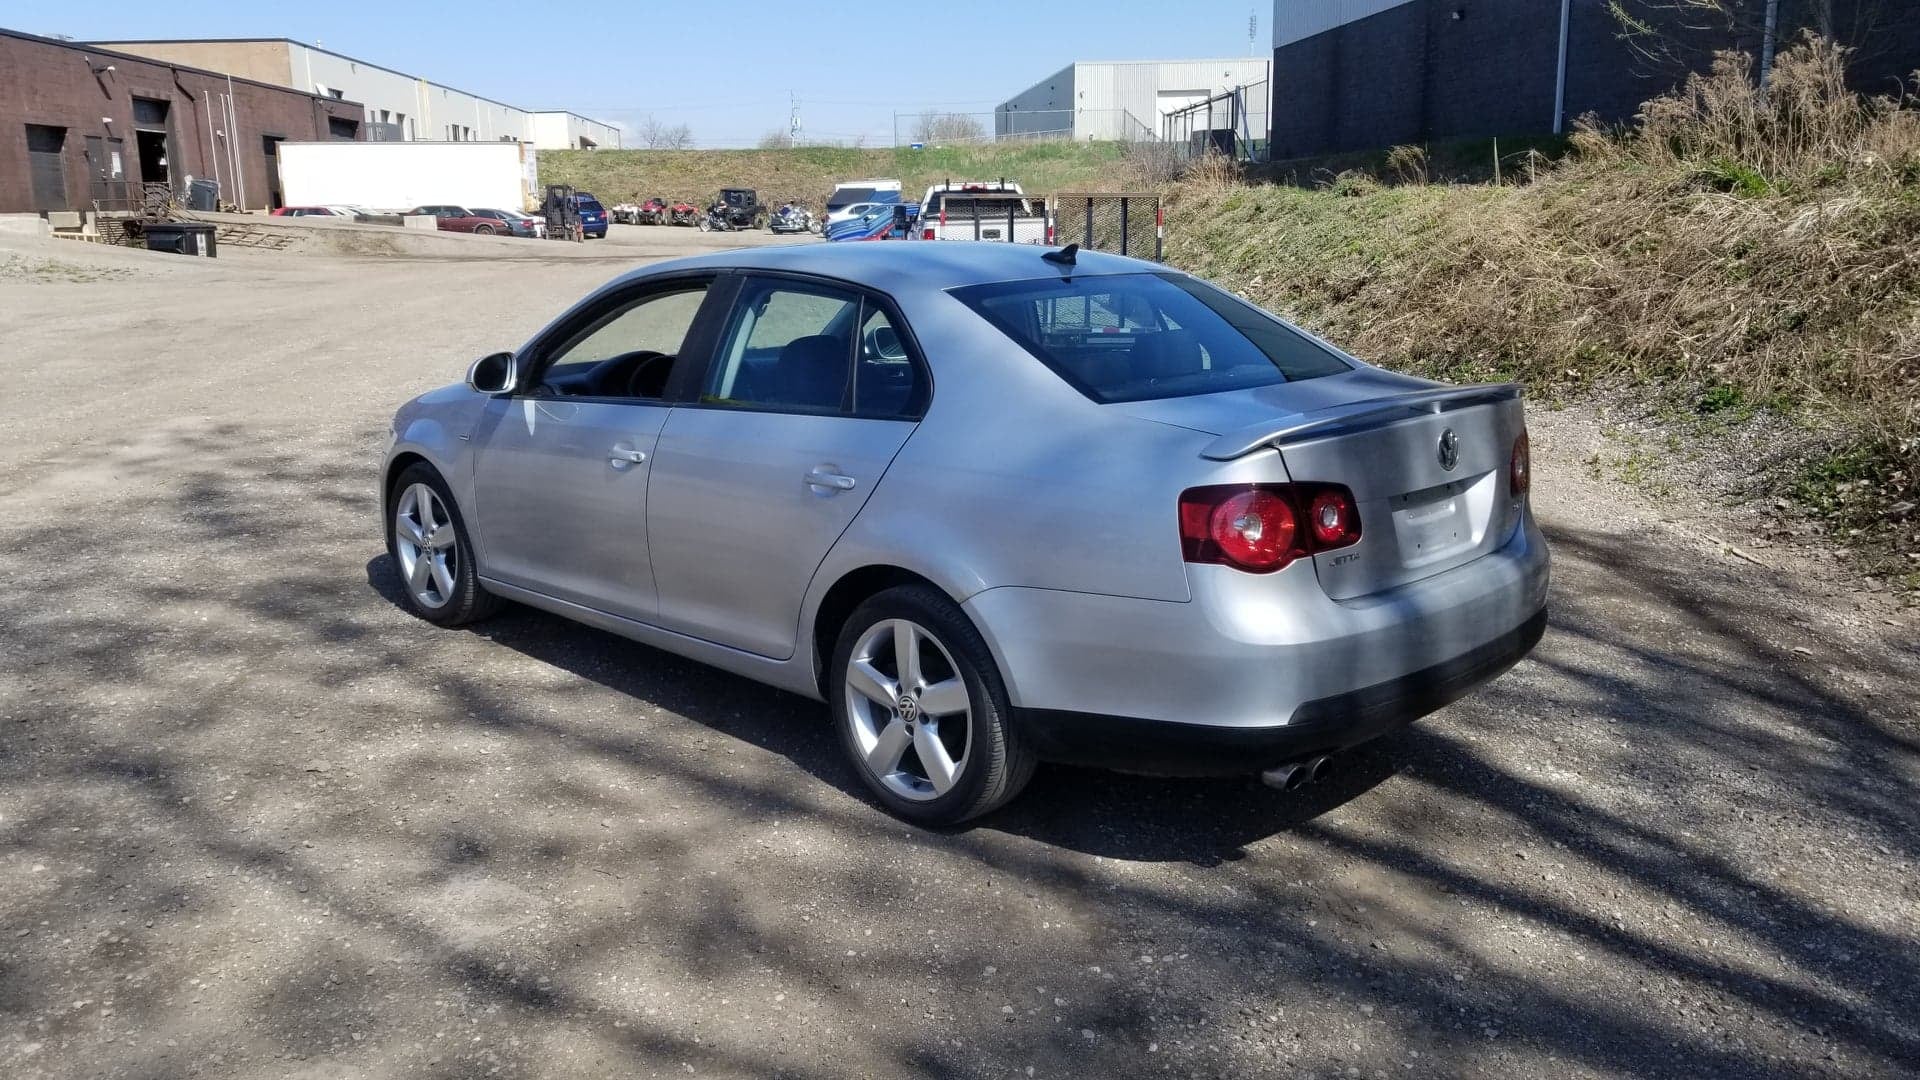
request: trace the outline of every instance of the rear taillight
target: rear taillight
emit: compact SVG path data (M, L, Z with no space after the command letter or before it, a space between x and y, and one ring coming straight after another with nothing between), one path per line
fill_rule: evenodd
M1227 565L1250 572L1267 574L1284 568L1297 559L1357 543L1361 534L1359 515L1350 491L1343 486L1315 484L1261 484L1253 485L1220 485L1188 489L1179 500L1179 517L1184 557L1187 562Z
M1511 454L1509 468L1509 481L1510 493L1515 499L1528 493L1530 487L1530 447L1527 433L1523 430L1515 442Z
M922 237L923 240L931 240L935 239L936 234L934 229L928 228L923 230Z

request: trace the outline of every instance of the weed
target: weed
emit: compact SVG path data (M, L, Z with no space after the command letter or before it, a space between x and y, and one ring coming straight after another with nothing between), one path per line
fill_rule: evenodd
M1699 396L1695 404L1695 412L1704 415L1711 415L1741 408L1745 403L1744 393L1738 387L1726 384L1710 385Z

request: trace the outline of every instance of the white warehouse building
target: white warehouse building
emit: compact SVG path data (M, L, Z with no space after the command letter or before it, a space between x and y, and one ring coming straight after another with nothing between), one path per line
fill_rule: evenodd
M91 43L100 47L265 82L319 95L359 102L365 107L364 136L368 141L515 141L532 143L536 149L619 148L621 131L616 126L563 111L527 110L314 46L282 38L257 39L145 40Z
M1229 59L1075 62L1000 104L995 111L996 138L1070 138L1077 140L1151 140L1163 137L1163 116L1192 105L1246 86L1247 127L1264 140L1271 96L1268 86L1270 60L1237 57Z

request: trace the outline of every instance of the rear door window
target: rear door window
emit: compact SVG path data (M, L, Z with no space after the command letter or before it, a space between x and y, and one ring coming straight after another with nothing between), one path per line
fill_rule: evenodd
M847 403L860 296L834 288L798 282L762 280L749 282L737 299L718 358L713 365L701 400L709 404L803 412L841 412Z
M1337 374L1352 367L1327 346L1222 290L1182 275L1148 273L1006 282L955 289L952 294L1092 400L1108 403L1205 394Z

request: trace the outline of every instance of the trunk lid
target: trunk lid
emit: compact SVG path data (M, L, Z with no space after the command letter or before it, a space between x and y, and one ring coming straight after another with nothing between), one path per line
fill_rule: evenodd
M1313 556L1320 582L1331 599L1352 599L1406 584L1463 565L1501 546L1520 516L1520 504L1509 495L1507 471L1514 443L1525 428L1519 389L1510 385L1447 387L1370 368L1355 373L1230 393L1132 403L1120 407L1134 415L1218 435L1202 452L1204 458L1226 461L1270 448L1279 451L1283 481L1337 483L1352 490L1363 531L1357 544Z

